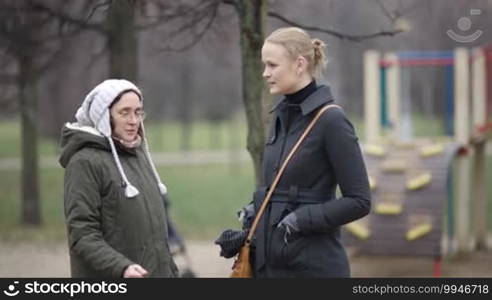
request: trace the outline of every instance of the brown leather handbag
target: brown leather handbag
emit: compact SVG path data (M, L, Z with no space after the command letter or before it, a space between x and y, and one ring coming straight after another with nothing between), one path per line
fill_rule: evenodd
M327 105L321 108L307 127L286 158L272 184L254 220L244 244L237 255L232 268L231 278L253 278L253 269L250 260L250 247L253 236L257 228L260 219L263 214L270 199L288 163L300 145L323 113L327 110L334 107L340 108L338 105L333 104Z

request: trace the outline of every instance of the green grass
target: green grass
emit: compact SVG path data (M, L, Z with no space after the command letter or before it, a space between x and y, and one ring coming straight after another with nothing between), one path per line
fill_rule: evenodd
M254 188L254 181L252 168L247 164L240 164L233 167L226 165L210 165L191 167L168 167L158 169L168 187L171 200L170 212L173 219L182 235L187 236L209 238L216 237L224 228L239 228L239 224L236 218L236 211L249 202ZM65 237L65 229L63 213L63 169L43 169L40 177L42 212L43 226L39 232L42 237L61 238ZM0 171L0 237L8 239L31 238L36 229L31 229L23 233L24 228L19 226L20 212L19 171Z
M20 184L21 174L19 170L0 171L0 238L12 240L24 239L33 240L57 240L65 236L65 229L63 217L63 201L62 197L63 193L63 175L61 169L42 169L40 176L41 208L41 214L44 221L40 228L21 226L19 224L21 216L21 203Z
M214 165L191 167L160 168L159 172L163 177L168 185L171 202L170 212L178 228L185 236L206 237L217 237L222 230L228 228L240 228L236 213L239 209L251 201L254 188L253 170L249 163L232 167L228 165Z
M439 118L433 118L426 116L419 115L415 115L412 119L414 134L416 137L437 136L444 136L446 133L443 121Z
M63 194L63 177L62 170L58 169L43 169L40 175L41 206L43 217L51 223L58 224L63 222L63 216L61 208L63 204L62 196ZM19 185L21 177L20 171L0 171L0 177L2 180L0 186L0 197L1 201L0 208L0 219L3 225L12 226L18 223L20 216L20 203L19 199L21 198Z
M21 130L20 126L19 121L14 119L15 120L3 121L0 122L0 138L2 142L0 149L0 158L14 158L20 156L21 142L20 136ZM39 153L41 156L52 155L56 155L58 146L58 140L50 139L51 138L39 137Z
M233 148L234 149L245 149L246 145L246 125L242 123L230 121L226 121L217 123L204 122L204 121L199 122L195 121L191 127L191 135L189 143L189 150L221 150ZM179 123L173 122L166 122L164 123L152 123L146 124L146 131L151 149L157 152L173 152L182 150L182 127Z
M432 118L427 116L419 115L412 115L412 128L414 137L440 137L445 135L445 130L442 119L437 118ZM348 115L349 118L353 125L360 140L364 141L365 137L364 126L364 120L359 117L352 115ZM384 134L390 131L390 128L382 128L383 135Z

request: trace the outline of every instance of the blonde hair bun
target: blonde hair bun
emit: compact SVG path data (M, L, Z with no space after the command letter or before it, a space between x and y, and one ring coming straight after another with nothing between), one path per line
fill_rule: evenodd
M322 40L315 38L312 39L305 31L297 27L283 27L285 28L280 28L271 33L264 41L274 43L284 47L290 55L294 59L300 55L304 57L309 63L309 70L312 76L316 77L320 75L325 67L326 63L324 49L326 45Z

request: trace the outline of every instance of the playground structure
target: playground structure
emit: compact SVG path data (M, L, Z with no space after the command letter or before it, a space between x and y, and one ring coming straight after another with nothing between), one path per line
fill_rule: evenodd
M486 218L485 145L492 132L491 114L492 104L492 45L470 50L459 47L453 51L419 51L388 53L383 57L376 51L367 51L364 57L365 141L363 149L371 185L373 204L371 214L364 218L346 225L344 237L345 243L360 253L381 254L425 255L434 257L434 276L440 276L440 263L443 255L486 248L487 225ZM411 116L402 113L402 105L409 105L402 92L402 73L408 68L418 66L436 66L445 68L446 88L445 125L447 137L412 138L405 129Z

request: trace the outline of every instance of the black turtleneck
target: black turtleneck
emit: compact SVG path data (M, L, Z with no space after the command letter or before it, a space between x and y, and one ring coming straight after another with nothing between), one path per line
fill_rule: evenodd
M316 81L313 79L309 84L300 90L292 94L285 95L287 105L287 109L285 117L285 126L287 133L293 120L299 115L300 111L300 104L310 95L317 89Z
M292 94L289 94L285 95L286 99L289 104L299 104L310 95L315 91L316 91L317 87L315 79L313 79L309 84L300 90Z

